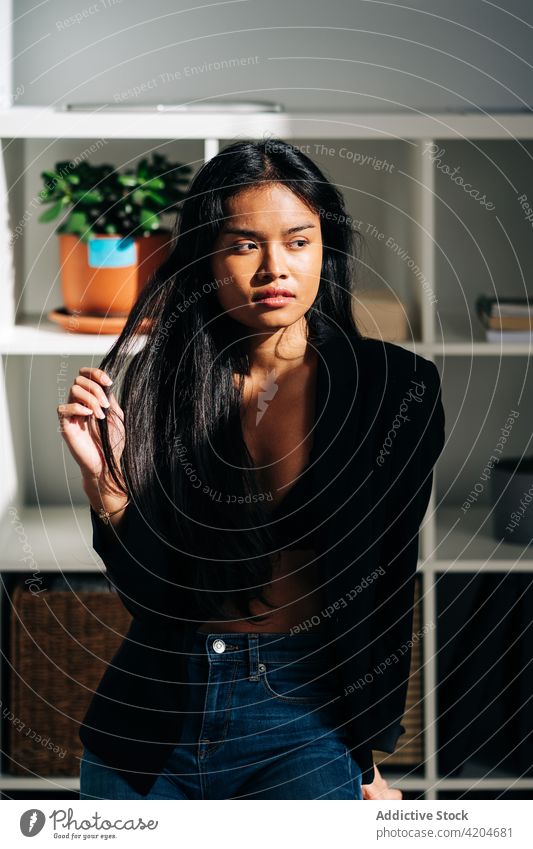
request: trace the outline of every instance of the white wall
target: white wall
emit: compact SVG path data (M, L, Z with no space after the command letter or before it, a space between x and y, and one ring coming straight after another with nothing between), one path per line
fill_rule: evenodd
M499 107L516 109L533 100L533 4L527 0L499 0L498 4L476 0L411 0L405 4L375 0L230 0L219 2L211 0L158 0L149 4L141 0L13 0L14 46L13 90L18 92L17 103L47 105L63 102L116 101L180 101L222 95L239 99L259 98L279 100L288 109L394 109L411 105L426 110L446 108ZM199 70L204 64L239 59L249 59L249 65ZM125 95L128 89L145 85L145 93ZM67 21L75 15L83 16L79 22Z

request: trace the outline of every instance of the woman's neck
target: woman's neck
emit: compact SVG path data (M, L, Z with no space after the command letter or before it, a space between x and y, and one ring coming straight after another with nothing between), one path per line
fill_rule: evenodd
M302 321L268 335L264 334L251 336L249 340L249 349L250 369L251 373L260 374L275 371L279 376L285 371L290 370L313 359L313 352L309 352L307 323L304 318Z

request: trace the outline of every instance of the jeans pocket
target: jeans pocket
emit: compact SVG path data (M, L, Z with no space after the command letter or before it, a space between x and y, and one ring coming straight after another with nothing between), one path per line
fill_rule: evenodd
M326 704L338 695L335 689L333 676L328 672L320 669L312 664L295 660L291 662L276 662L270 661L259 665L260 678L268 694L272 697L281 701L297 704Z

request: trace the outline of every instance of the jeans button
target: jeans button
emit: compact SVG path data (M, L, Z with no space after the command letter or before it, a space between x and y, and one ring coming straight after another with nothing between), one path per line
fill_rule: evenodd
M220 639L215 639L213 642L213 648L215 652L220 653L224 652L225 650L226 645L224 640Z
M266 670L266 665L263 663L259 663L258 666L259 671L261 672L265 672Z

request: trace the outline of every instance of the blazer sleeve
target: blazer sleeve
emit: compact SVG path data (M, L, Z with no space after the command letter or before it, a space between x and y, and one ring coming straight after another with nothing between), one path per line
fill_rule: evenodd
M90 514L92 526L92 540L93 548L98 554L105 564L107 559L111 559L118 554L123 538L127 541L128 535L128 531L131 520L131 501L125 509L121 522L118 529L111 525L105 525L91 505L90 506Z
M384 572L377 582L373 621L371 655L373 659L371 673L373 677L370 731L368 739L369 748L390 753L394 752L398 738L405 730L401 722L405 709L413 641L422 638L422 634L412 634L415 580L419 548L419 529L428 507L432 489L435 464L445 444L445 416L442 404L440 374L432 361L417 356L417 365L412 381L411 403L407 403L408 411L397 432L392 453L382 539L380 564ZM421 632L432 624L422 623Z
M128 504L118 527L105 525L90 505L90 512L93 535L92 540L93 548L102 560L106 568L108 578L123 604L133 617L154 627L168 625L181 627L183 617L190 611L190 603L187 599L187 589L166 578L169 573L167 566L170 559L177 579L179 572L180 556L166 546L155 532L150 529L133 501Z
M135 594L134 577L139 567L138 561L140 553L138 543L138 535L133 534L132 512L132 506L131 502L126 508L118 528L111 525L105 525L91 505L90 512L93 536L92 540L93 548L100 557L106 568L106 575L111 585L116 591L122 603L134 618L146 620L148 611L143 611L142 606L137 603L131 593ZM128 583L129 591L127 591L124 576L129 573L130 579Z

